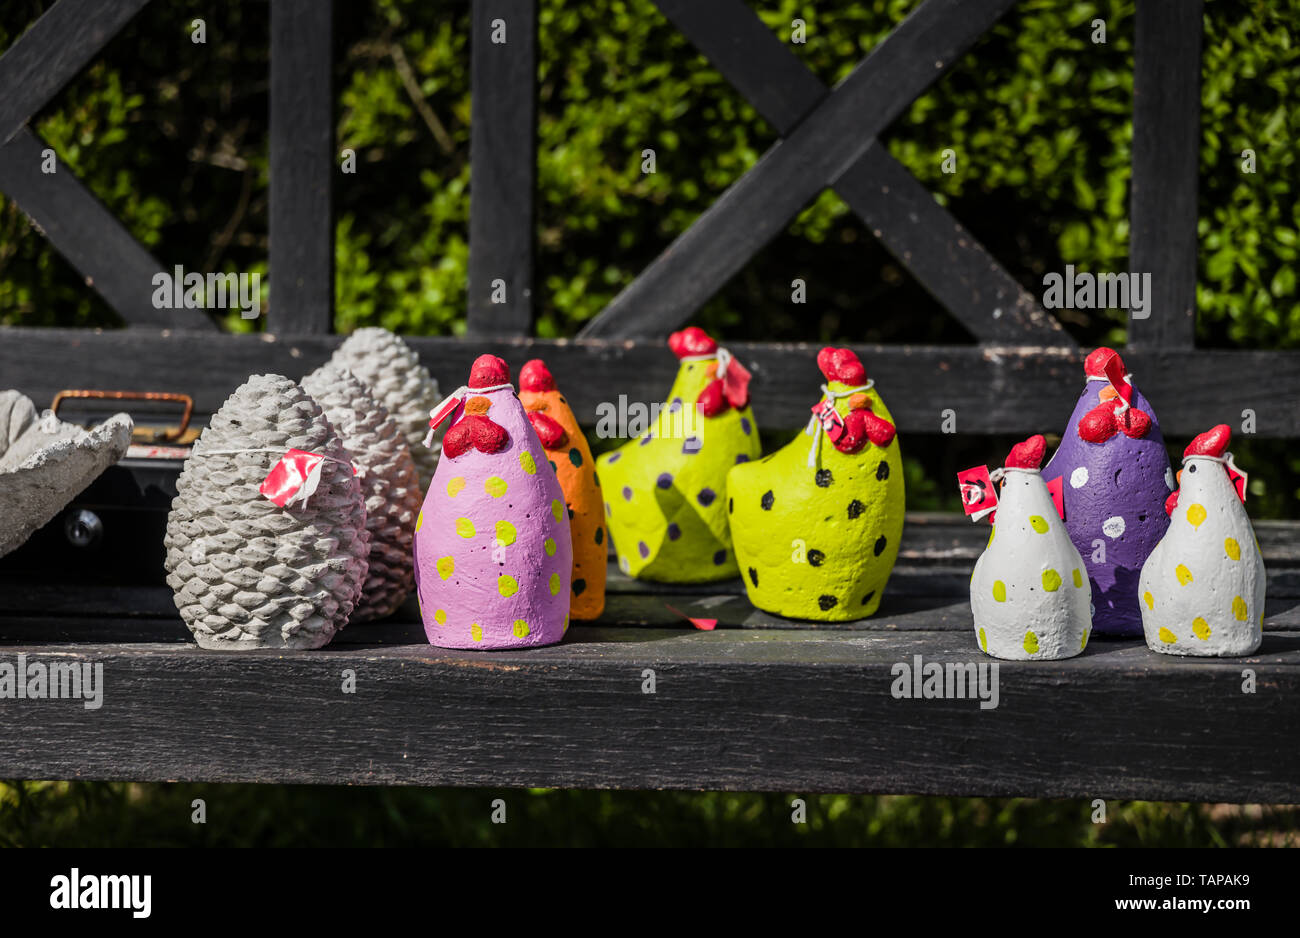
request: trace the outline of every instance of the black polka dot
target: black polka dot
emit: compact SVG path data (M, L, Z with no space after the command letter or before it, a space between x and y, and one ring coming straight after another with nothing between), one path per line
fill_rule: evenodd
M680 527L674 522L668 525L667 532L670 541L676 541L681 535Z
M874 595L874 590L869 592L861 599L861 605L867 605Z
M754 586L757 587L758 585L758 575L754 567L749 567L748 570L748 574Z
M807 553L807 559L810 565L814 567L820 567L826 557L821 550L811 549Z
M729 497L728 504L728 513L730 514L734 513L734 498Z
M726 550L724 549L716 551L713 557L713 561L715 565L721 565L725 563L726 557Z
M886 547L887 543L887 539L885 535L881 535L876 541L873 548L874 555L878 557L882 554Z
M879 464L876 471L876 478L881 481L888 479L890 471L888 463L886 461L882 460Z
M717 496L712 489L706 487L697 494L697 500L701 506L706 507L710 506Z
M774 503L774 494L770 489L761 497L761 506L763 510L771 510Z
M822 611L828 611L837 605L838 601L837 598L831 595L826 594L819 596L818 603Z
M598 526L595 532L595 543L598 545L602 544L604 538L604 534L603 527Z
M568 454L570 461L576 467L581 467L583 460L581 453L577 448L571 448Z
M598 488L600 487L600 483L598 474L593 468L593 479L596 486Z
M575 596L580 595L585 591L586 585L585 580L581 578L573 579L572 586L572 590Z
M818 487L827 488L833 483L833 476L830 470L826 469L819 469L815 475L815 482Z
M848 504L847 513L849 519L857 519L863 512L866 508L861 501L854 499Z
M569 507L568 512L568 516L571 521L573 519L575 514L573 509Z

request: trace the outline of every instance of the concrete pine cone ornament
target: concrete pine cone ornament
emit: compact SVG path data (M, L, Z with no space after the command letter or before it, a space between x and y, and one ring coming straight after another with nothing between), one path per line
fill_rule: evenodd
M573 556L570 614L574 620L595 620L604 610L608 549L604 521L602 492L589 446L567 401L557 388L554 378L541 359L526 362L520 372L520 400L554 470L562 489L570 522Z
M645 433L598 459L608 529L616 548L620 570L634 577L661 582L706 582L734 577L738 572L728 521L727 474L734 465L758 458L762 450L748 395L748 374L700 328L691 327L670 336L669 347L679 359L679 369L666 403Z
M758 608L786 617L837 622L875 614L897 556L904 520L904 481L899 447L892 416L852 350L825 347L816 359L826 382L809 428L772 456L733 467L728 478L728 503L733 541L750 600Z
M360 483L355 476L346 450L316 401L294 381L278 374L254 375L228 398L203 432L179 478L165 537L167 579L179 612L200 646L207 649L314 648L324 646L348 621L366 578L370 541ZM306 502L279 507L258 490L281 455L293 448L325 456L318 487Z
M342 441L357 471L366 508L366 527L370 534L369 568L361 595L350 620L357 623L383 618L395 612L414 587L412 544L415 520L420 509L422 493L409 447L386 408L372 397L366 385L351 372L330 361L302 380L302 386L319 404Z
M1093 594L1094 625L1099 633L1120 636L1140 636L1143 627L1138 600L1138 578L1144 562L1167 529L1169 521L1162 506L1175 485L1159 423L1151 404L1134 386L1119 355L1109 348L1098 348L1085 361L1086 383L1056 452L1042 474L1047 481L1061 477L1066 530L1084 559ZM1123 401L1121 389L1132 395L1128 402ZM1107 378L1108 369L1116 381Z
M366 327L355 331L334 353L332 362L351 371L369 387L373 396L388 409L406 441L415 462L421 486L426 488L436 468L440 435L436 435L433 448L422 445L428 430L429 412L442 400L437 382L420 362L417 354L399 337L388 330L376 327Z
M1165 654L1228 657L1254 654L1261 644L1266 582L1265 568L1248 515L1227 470L1230 429L1224 424L1196 437L1184 453L1179 489L1168 499L1169 529L1144 563L1139 583L1143 628L1148 648Z
M970 587L976 637L981 649L993 657L1012 660L1061 659L1076 656L1084 650L1091 630L1091 589L1080 554L1070 539L1039 469L1046 448L1043 436L1034 436L1013 448L1002 471L1001 490L988 546L975 565Z
M417 587L422 619L429 642L440 647L489 650L547 645L559 642L568 626L573 563L570 524L563 491L540 441L510 383L510 370L500 358L486 354L477 359L444 439L441 457L416 524L414 545Z

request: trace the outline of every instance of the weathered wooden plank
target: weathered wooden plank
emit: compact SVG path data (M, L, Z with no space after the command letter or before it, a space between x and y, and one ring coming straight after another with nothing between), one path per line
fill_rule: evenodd
M129 325L210 329L213 325L202 310L156 308L153 303L154 277L161 272L172 273L152 256L64 164L51 174L41 170L47 143L25 126L0 148L0 188L33 220L52 245ZM68 372L64 368L50 375L67 384Z
M896 259L980 341L1069 345L1074 341L1020 284L934 198L878 141L841 175L834 188ZM824 99L828 90L742 0L717 0L706 5L688 0L655 0L663 12L783 137L793 132L803 117Z
M1187 348L1194 345L1198 245L1197 222L1197 188L1200 150L1200 97L1202 0L1139 0L1136 12L1134 60L1134 99L1131 198L1131 270L1151 274L1151 295L1146 319L1129 318L1128 345Z
M833 184L861 157L872 141L920 92L941 76L1001 15L1015 0L927 0L886 37L852 73L803 119L796 130L769 149L756 165L729 188L633 282L581 331L581 337L645 336L665 333L685 321L779 231L822 189Z
M533 278L534 212L536 164L536 0L476 0L472 7L471 183L467 333L472 336L525 336L531 331Z
M329 333L333 325L334 269L334 233L332 211L332 180L337 168L334 138L332 63L332 0L277 0L271 6L269 268L271 278L268 329L278 334Z
M8 143L22 126L67 84L149 0L60 0L50 8L0 56L0 120L0 145Z
M124 331L0 328L0 371L6 383L43 402L51 399L74 369L81 386L119 389L124 382L121 361L132 361L154 390L181 390L194 396L198 417L212 413L249 374L273 372L299 378L326 360L342 338L335 336L290 337ZM954 410L958 434L1027 433L1063 428L1082 385L1082 352L1078 348L858 345L856 349L884 394L902 432L938 433L944 409ZM1235 423L1246 407L1256 412L1258 437L1300 437L1300 352L1148 349L1124 353L1144 393L1155 402L1166 435L1190 437L1220 422ZM676 362L660 341L580 341L525 339L464 340L446 337L407 337L430 371L450 386L462 382L477 354L500 354L516 369L533 356L547 360L584 426L594 426L599 408L617 407L619 395L647 405L661 400L675 373ZM816 344L729 343L729 347L754 370L753 392L759 425L767 429L802 429L811 399L790 389L817 387ZM1198 379L1204 373L1220 376L1215 382Z
M792 631L684 633L574 627L563 645L524 652L449 652L422 646L328 648L319 652L213 653L178 645L8 647L2 659L103 665L102 707L91 710L74 700L4 701L0 730L0 773L2 777L603 788L655 788L870 792L1284 803L1300 802L1300 752L1278 740L1300 717L1300 633L1269 634L1258 656L1233 661L1185 661L1152 654L1138 642L1106 643L1064 662L999 662L997 706L983 709L978 699L898 699L893 694L899 665L984 663L963 635L941 632L882 634ZM1255 694L1241 693L1243 665L1261 675ZM356 693L340 691L345 668L356 674ZM646 668L656 672L656 693L641 692Z

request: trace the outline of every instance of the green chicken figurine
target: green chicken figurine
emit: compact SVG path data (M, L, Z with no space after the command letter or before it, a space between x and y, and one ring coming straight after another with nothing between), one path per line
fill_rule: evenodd
M607 526L616 550L620 569L630 576L653 581L681 583L706 582L737 576L738 568L728 526L727 473L734 465L755 459L762 453L757 429L749 404L749 372L700 328L691 327L671 335L668 345L681 362L668 399L644 433L598 459L598 472L604 496Z
M853 351L826 347L816 358L826 382L805 433L761 461L732 468L728 480L730 522L735 549L751 603L761 609L784 617L826 621L854 620L875 614L897 555L904 518L904 483L900 452L892 417Z

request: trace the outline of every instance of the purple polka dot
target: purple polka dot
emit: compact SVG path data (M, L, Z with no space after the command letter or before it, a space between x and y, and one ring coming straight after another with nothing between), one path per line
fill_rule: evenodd
M639 445L644 446L648 444L653 438L653 434L648 434L646 437L642 438Z
M702 444L699 438L693 436L686 439L683 444L682 451L683 454L695 454L700 451Z
M667 409L668 413L675 413L681 409L682 405L682 401L680 397L675 397L670 403Z
M657 483L658 487L662 489L668 489L672 484L673 479L671 474L667 473L663 473L658 476Z
M713 561L715 565L723 565L726 560L726 550L723 549L716 552L713 557Z
M680 538L681 534L679 526L675 523L670 523L667 528L667 532L669 540L674 541Z
M713 502L716 496L712 489L706 487L699 492L697 496L697 500L702 506L707 507Z
M623 497L630 502L633 496L633 490L629 487L625 486L622 490Z
M751 426L750 422L747 417L742 417L740 421L741 427L744 433L747 435L751 433Z
M612 464L616 462L621 458L621 451L616 451L609 456L608 463Z
M738 464L748 462L750 458L747 454L741 453L742 454L737 454L735 462Z
M643 559L648 558L650 551L647 545L643 540L638 543L638 552Z
M612 513L610 503L606 502L604 508L605 506L605 512L608 517Z

